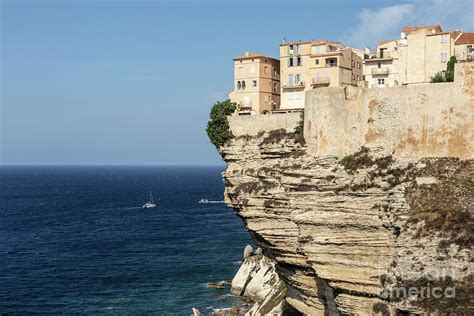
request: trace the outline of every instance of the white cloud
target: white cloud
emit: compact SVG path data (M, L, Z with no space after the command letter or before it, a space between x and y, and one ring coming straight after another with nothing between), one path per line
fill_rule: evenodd
M426 25L441 24L444 30L453 29L461 29L467 31L473 31L474 25L474 0L414 0L410 3L385 7L374 10L364 9L357 14L358 24L346 34L345 39L348 45L361 48L368 46L374 48L379 41L398 38L401 29L406 25Z
M400 32L400 25L403 25L410 17L414 9L414 5L410 4L403 4L383 8L376 10L372 10L364 9L358 13L358 17L359 23L350 31L346 41L350 46L362 48L365 46L374 46L379 40L390 39L396 34Z

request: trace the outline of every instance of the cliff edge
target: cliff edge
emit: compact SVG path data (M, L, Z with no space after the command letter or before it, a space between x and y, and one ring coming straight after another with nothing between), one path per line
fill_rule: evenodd
M226 201L242 219L254 242L263 249L263 254L275 262L274 269L286 286L285 301L300 313L306 315L403 315L429 313L470 313L474 312L471 297L473 292L472 255L474 189L473 136L473 63L462 65L462 80L441 86L454 97L451 101L442 94L430 91L442 87L434 84L424 86L380 89L376 94L365 89L347 90L320 89L307 93L305 112L305 142L292 132L299 120L299 114L277 114L265 116L229 117L229 126L235 136L218 150L228 165L223 175L226 186ZM405 95L389 89L406 89ZM413 109L418 100L424 104ZM410 120L406 116L409 106Z

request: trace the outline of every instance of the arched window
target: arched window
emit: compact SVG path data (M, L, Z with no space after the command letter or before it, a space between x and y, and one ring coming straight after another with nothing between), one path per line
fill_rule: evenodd
M241 83L240 81L237 81L237 90L241 90L241 86L242 88Z
M246 88L246 84L245 81L242 81L242 90Z

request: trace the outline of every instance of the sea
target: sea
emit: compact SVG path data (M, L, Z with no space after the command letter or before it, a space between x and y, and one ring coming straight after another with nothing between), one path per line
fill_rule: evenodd
M224 290L206 288L207 283L232 279L239 267L245 245L251 242L242 222L223 202L224 186L221 175L224 167L182 166L2 166L0 170L0 315L50 314L115 315L191 315L193 306L208 314L211 308L229 307L233 302L227 286ZM142 205L148 201L150 189L153 193L157 208L143 209ZM202 199L207 199L210 203L198 203Z

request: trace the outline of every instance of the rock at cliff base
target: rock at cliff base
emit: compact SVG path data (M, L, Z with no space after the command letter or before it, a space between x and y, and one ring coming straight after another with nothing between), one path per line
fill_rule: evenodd
M193 312L193 316L203 316L203 315L200 311L199 309L193 307L192 310Z
M253 251L253 247L251 245L247 245L244 249L244 259L245 259L252 255Z

